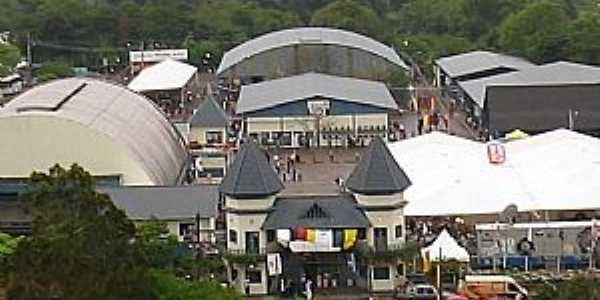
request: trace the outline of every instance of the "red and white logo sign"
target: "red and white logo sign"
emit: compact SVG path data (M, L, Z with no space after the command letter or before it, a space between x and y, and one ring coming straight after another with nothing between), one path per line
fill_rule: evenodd
M506 154L504 145L503 145L499 143L490 143L487 148L488 152L488 158L490 163L495 164L501 164L505 162Z

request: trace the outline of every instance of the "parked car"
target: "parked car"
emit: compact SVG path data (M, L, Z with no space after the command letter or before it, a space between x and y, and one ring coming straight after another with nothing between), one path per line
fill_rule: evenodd
M437 299L437 294L438 294L437 290L433 285L427 284L417 284L415 285L410 285L403 291L397 291L396 296L395 294L395 299L406 300L432 300Z

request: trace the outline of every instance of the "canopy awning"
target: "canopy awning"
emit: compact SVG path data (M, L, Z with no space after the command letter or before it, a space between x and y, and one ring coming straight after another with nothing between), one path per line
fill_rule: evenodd
M423 257L429 257L429 261L436 262L442 261L455 260L461 262L469 262L470 258L468 253L465 248L461 247L456 241L448 232L445 228L430 246L426 247L421 250ZM441 259L439 258L441 253Z

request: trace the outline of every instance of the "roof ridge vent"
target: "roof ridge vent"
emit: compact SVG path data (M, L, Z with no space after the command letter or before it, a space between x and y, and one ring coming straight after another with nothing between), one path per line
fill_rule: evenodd
M44 106L40 105L26 106L20 107L16 109L17 113L32 111L43 111L54 112L59 110L64 104L70 100L80 92L87 86L87 82L82 82L78 87L73 90L62 99L53 106Z
M331 216L327 211L327 210L323 208L315 202L305 213L302 217L304 219L308 219L327 218L331 218Z

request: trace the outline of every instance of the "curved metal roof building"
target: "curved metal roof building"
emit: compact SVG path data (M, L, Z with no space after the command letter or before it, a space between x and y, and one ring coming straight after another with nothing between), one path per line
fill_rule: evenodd
M329 45L358 50L368 53L383 59L387 63L407 69L409 68L393 49L369 37L356 33L338 29L318 27L300 27L268 33L246 42L226 52L223 57L216 73L221 76L232 68L248 59L253 58L260 54L274 50L287 47L292 47L298 45ZM275 61L271 59L270 62L283 62L282 54L278 53ZM339 56L338 53L331 53L332 56ZM303 63L307 63L305 57L303 57ZM320 51L321 54L329 51ZM307 70L310 71L320 71L318 70Z
M3 145L0 149L0 178L19 178L28 177L32 171L45 171L51 166L58 163L66 167L76 162L95 176L117 176L124 185L160 185L173 184L179 181L188 159L183 140L175 128L152 102L141 96L122 87L99 80L70 78L51 82L32 89L15 98L0 110L0 133Z

